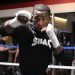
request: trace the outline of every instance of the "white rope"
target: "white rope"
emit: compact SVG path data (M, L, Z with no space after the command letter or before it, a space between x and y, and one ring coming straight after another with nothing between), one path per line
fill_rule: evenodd
M52 68L59 69L75 69L75 66L65 66L53 65L48 65L48 68Z
M4 65L11 66L19 66L19 63L14 63L4 62L0 62L0 65Z
M48 65L48 68L52 68L59 69L75 69L75 66L65 66L53 65ZM11 66L19 66L19 63L14 63L4 62L0 62L0 65L4 65Z

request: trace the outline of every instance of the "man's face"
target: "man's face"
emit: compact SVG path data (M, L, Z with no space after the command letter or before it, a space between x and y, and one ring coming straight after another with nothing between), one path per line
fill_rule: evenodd
M36 10L34 10L33 19L35 27L39 30L40 30L44 27L48 27L47 26L50 21L50 17L46 11L41 12Z
M28 22L28 18L24 16L20 16L20 14L17 18L20 23L25 24Z

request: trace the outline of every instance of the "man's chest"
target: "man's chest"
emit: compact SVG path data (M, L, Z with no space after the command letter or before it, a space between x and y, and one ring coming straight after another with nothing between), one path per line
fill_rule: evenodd
M43 46L51 48L51 41L45 33L41 33L37 34L37 33L33 35L33 37L31 45L32 47L37 46L41 46L39 47Z
M32 40L31 46L38 46L36 45L41 46L46 46L50 48L51 48L51 40L49 39L44 38L34 37Z

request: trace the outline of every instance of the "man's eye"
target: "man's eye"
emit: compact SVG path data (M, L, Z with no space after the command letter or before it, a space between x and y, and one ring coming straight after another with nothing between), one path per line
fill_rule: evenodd
M45 18L42 18L42 20L45 20Z
M35 17L34 20L39 20L39 18L37 17Z
M22 16L21 19L24 19Z
M38 18L39 17L35 16L34 19Z

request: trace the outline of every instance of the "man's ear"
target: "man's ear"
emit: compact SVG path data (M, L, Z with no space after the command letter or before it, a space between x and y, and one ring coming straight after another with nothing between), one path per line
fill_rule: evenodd
M52 19L52 15L50 15L50 21Z

